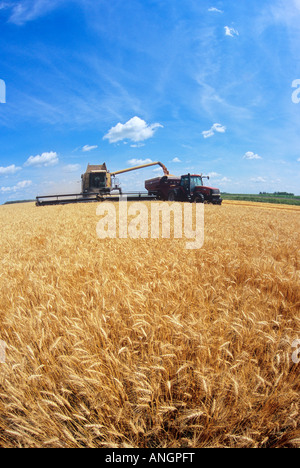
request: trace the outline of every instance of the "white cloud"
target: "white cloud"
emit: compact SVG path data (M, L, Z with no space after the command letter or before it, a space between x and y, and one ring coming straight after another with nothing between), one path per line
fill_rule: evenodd
M174 157L176 158L173 158L172 162L176 163L180 163L181 161L178 157Z
M69 164L63 167L63 171L66 172L70 173L79 171L81 167L80 164Z
M13 165L12 165L5 167L0 167L0 175L11 175L23 169L20 167L16 167L14 163Z
M91 146L89 145L85 145L84 147L83 145L82 151L84 152L88 152L94 149L98 148L98 146L96 145Z
M32 181L30 180L25 180L20 182L15 186L19 189L20 188L26 188L32 185Z
M56 152L50 151L52 152L45 152L40 155L32 156L30 156L24 165L27 166L42 167L42 166L46 167L53 166L57 164L58 164L59 160Z
M248 153L247 151L243 157L243 159L253 160L254 159L262 159L262 157L257 154L254 153L250 151L248 151Z
M17 25L22 25L29 21L32 21L47 14L52 11L56 8L61 6L65 2L62 0L22 0L22 2L18 1L13 1L9 4L6 2L2 3L3 7L11 9L11 15L9 21Z
M211 172L207 174L210 178L216 177L220 177L222 175L216 172Z
M31 186L32 185L32 181L28 180L18 182L15 186L9 187L1 187L0 189L0 193L15 193L27 188Z
M214 7L211 7L207 10L210 12L224 13L223 11L219 9Z
M264 178L259 176L255 178L253 178L249 179L253 182L258 183L264 183L268 181Z
M231 179L226 177L227 176L223 177L220 181L220 183L224 183L231 182Z
M6 2L1 2L0 5L0 10L2 10L7 9L12 7L12 5Z
M130 147L135 148L139 148L145 146L145 144L143 143L139 143L135 144L131 144ZM125 141L124 144L127 144Z
M204 138L208 138L213 136L215 133L216 132L221 133L225 133L226 129L226 127L221 125L222 124L216 123L211 127L211 129L207 131L203 131L202 134Z
M297 161L300 162L300 158L298 158Z
M103 138L108 139L110 143L114 143L123 140L128 139L135 142L143 141L152 137L157 129L163 125L156 123L152 124L148 124L143 120L136 116L127 121L125 124L118 123L115 127L112 127L109 131Z
M146 164L154 162L152 160L148 158L143 160L144 159L136 159L134 158L127 161L129 165L134 166Z
M224 27L225 31L225 35L228 36L232 37L237 36L239 36L239 32L233 28L231 28L227 26Z
M12 191L13 191L13 187L1 187L0 190L1 193L8 193Z

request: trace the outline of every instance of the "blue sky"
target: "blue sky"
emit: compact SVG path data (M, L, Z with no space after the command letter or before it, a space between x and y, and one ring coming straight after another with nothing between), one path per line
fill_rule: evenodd
M80 176L89 164L106 163L110 170L118 170L145 161L161 161L176 175L188 172L211 174L210 184L231 193L257 193L261 191L288 191L300 195L300 0L239 0L129 0L0 0L0 142L0 203L13 199L32 198L39 194L80 192ZM161 168L151 168L122 175L118 178L125 190L142 190L144 179L161 174Z

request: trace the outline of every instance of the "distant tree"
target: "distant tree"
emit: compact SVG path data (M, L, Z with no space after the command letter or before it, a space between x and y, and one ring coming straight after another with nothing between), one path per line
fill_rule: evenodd
M282 192L274 192L274 195L283 196L294 196L294 193Z

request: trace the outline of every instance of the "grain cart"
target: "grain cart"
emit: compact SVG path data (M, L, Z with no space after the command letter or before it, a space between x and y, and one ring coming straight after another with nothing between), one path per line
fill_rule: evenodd
M154 196L161 200L178 201L184 201L204 203L209 203L221 205L222 201L220 194L220 189L204 185L203 180L205 178L209 179L209 176L198 175L189 173L178 177L167 175L151 179L145 181L145 187L149 195Z

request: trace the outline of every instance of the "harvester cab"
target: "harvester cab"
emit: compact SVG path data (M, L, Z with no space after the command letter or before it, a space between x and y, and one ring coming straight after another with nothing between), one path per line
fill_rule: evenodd
M87 169L85 173L81 175L82 183L82 194L90 193L94 193L107 192L109 191L107 180L107 173L108 173L105 162L101 165L92 165L88 164Z
M116 175L127 172L148 167L154 165L159 165L162 167L164 175L169 175L169 171L167 169L162 163L158 162L154 162L145 164L112 172L108 171L105 162L101 165L92 165L88 164L86 172L81 176L82 180L82 193L93 193L93 192L101 194L109 193L112 191L117 190L121 193L123 193L119 185L119 181L116 177Z

